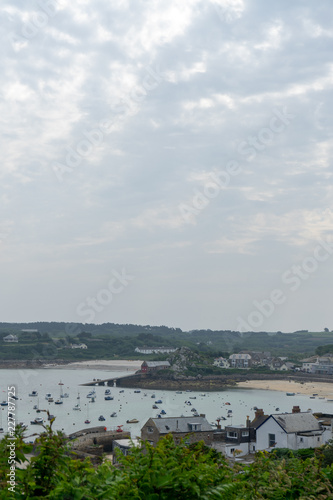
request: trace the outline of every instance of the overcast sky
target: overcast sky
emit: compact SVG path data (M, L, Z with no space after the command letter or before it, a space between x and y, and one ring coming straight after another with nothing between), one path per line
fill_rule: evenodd
M1 6L1 200L0 241L1 262L0 321L51 321L135 323L195 329L281 331L333 329L332 288L333 276L332 197L333 4L331 0L280 0L276 2L264 0L84 0L2 1Z

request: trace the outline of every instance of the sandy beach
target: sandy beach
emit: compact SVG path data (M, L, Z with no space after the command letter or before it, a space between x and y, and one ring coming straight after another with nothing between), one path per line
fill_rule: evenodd
M313 396L311 395L316 394L320 397L324 397L328 399L333 399L333 383L317 382L307 382L303 383L285 380L250 380L243 382L238 382L236 386L241 388L256 389L261 389L285 392L291 392Z
M138 360L89 360L91 361L74 362L66 364L58 365L45 365L44 368L61 369L88 369L95 370L126 371L135 371L140 369L142 361Z

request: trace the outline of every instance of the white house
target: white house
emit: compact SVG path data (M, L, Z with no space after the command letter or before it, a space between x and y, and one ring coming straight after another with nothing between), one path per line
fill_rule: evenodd
M82 343L80 344L71 344L71 348L74 349L87 349L87 345Z
M176 348L168 347L141 347L143 348L136 347L134 351L143 354L153 354L151 353L163 354L175 352L177 350Z
M214 359L213 365L218 367L221 368L230 368L229 361L226 359L222 357L221 357Z
M13 335L11 334L7 336L2 339L6 342L18 342L18 339L16 335Z
M327 436L324 436L324 429L318 420L310 412L300 412L297 406L293 408L293 413L275 414L270 415L257 429L256 434L256 451L271 450L275 448L286 448L294 450L305 448L313 448L320 447L327 440Z

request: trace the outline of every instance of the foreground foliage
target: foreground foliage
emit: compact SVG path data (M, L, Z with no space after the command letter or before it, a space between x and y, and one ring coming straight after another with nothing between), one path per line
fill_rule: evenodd
M248 466L236 464L231 466L222 455L207 447L201 442L188 446L184 443L176 446L171 436L162 439L154 449L148 442L144 443L144 451L136 447L128 457L118 454L119 468L113 467L108 461L94 469L89 460L81 461L74 459L67 447L64 437L60 432L54 433L48 426L38 439L37 446L38 455L33 457L26 469L16 469L16 482L15 491L9 491L7 482L9 449L9 435L0 441L0 499L35 499L44 498L52 500L116 500L120 499L137 500L152 500L237 499L241 500L252 499L333 499L333 466L322 467L323 454L317 453L313 457L300 459L290 454L285 454L282 459L275 454L258 453L254 463ZM15 436L17 468L21 466L27 453L31 453L32 445L25 444L23 440L23 430L18 427Z

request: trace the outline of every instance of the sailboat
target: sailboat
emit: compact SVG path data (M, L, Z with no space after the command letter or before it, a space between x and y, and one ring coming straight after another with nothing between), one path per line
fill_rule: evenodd
M73 408L73 410L77 410L81 411L80 405L80 397L79 395L77 399L79 400L79 401Z
M90 424L91 422L89 419L89 405L87 405L87 418L84 423L86 424Z

